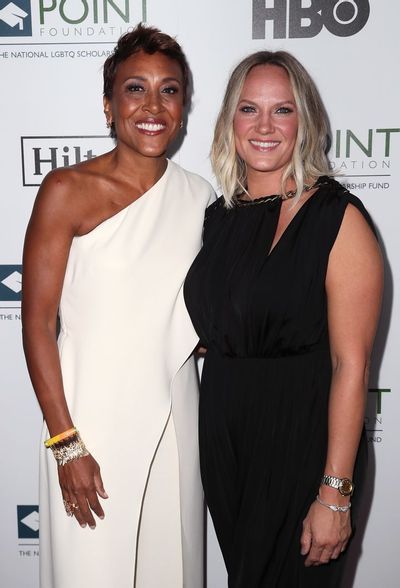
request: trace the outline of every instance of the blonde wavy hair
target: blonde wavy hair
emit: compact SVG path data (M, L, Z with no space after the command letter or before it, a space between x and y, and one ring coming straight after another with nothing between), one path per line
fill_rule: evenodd
M296 185L296 198L299 198L305 187L305 182L313 183L320 175L332 175L326 154L330 140L330 129L327 115L318 91L310 75L295 57L284 51L260 51L250 55L239 63L234 70L229 80L220 112L217 119L211 151L211 160L214 172L225 199L225 206L230 207L234 198L246 191L247 177L246 164L236 152L233 122L237 107L245 80L251 69L259 65L275 65L285 69L290 79L298 114L298 133L291 161L284 170L281 182L281 194L285 194L287 181L292 178Z

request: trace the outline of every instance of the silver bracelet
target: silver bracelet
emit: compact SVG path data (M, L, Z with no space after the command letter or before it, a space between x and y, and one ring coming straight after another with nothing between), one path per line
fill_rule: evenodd
M50 447L59 466L63 466L70 462L89 455L89 454L77 430L74 434L59 442L54 443Z
M319 495L317 495L316 498L317 502L323 506L324 506L335 512L341 512L345 513L349 511L351 507L351 503L349 501L349 504L344 506L331 504L327 503L321 499Z

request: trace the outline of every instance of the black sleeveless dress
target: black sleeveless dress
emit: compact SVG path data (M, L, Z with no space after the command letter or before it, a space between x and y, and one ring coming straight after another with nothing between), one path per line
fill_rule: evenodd
M263 198L247 203L236 203L232 209L225 209L222 197L207 209L204 230L204 245L189 271L184 290L186 304L201 342L208 350L205 358L201 384L199 426L201 471L206 498L227 568L230 588L339 588L346 554L324 566L305 568L300 549L302 523L318 491L326 460L328 405L331 377L325 282L329 253L335 241L348 203L354 204L371 223L361 202L333 179L322 177L317 190L302 206L270 253L280 214L281 200ZM366 463L366 445L363 437L357 460L354 478L356 485Z

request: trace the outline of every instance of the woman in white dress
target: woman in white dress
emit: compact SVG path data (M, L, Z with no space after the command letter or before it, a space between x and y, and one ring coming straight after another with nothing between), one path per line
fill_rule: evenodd
M187 271L200 246L204 211L214 196L210 184L166 159L166 150L180 131L188 89L189 70L183 52L175 40L153 28L139 25L134 31L123 36L104 66L104 112L117 146L112 151L87 162L51 172L41 186L28 227L24 252L23 328L25 353L30 374L45 420L40 469L41 588L133 588L202 588L202 500L197 457L197 383L192 351L198 341L183 303L182 284ZM57 314L60 320L60 334L56 342Z

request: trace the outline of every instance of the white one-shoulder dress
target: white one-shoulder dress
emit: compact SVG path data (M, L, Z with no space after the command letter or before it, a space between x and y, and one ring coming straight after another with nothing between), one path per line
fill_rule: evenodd
M186 273L200 247L205 207L214 199L213 189L206 181L169 161L163 176L148 192L84 236L73 238L61 298L59 348L66 399L74 422L91 453L98 462L109 499L103 501L105 517L94 530L80 528L76 521L66 516L59 487L56 463L50 451L42 449L40 469L40 587L48 588L203 588L203 506L198 464L197 417L197 375L191 353L198 340L183 302L182 286ZM44 426L43 439L49 434Z

